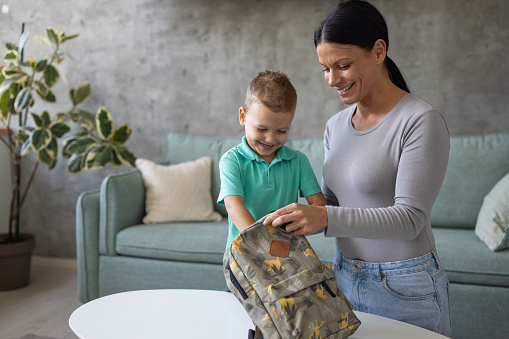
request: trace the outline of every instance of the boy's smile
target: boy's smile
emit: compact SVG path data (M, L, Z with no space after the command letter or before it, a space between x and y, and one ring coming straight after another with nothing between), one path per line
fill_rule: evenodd
M295 112L280 112L276 113L271 110L262 104L258 103L253 103L250 108L248 113L242 106L239 110L239 121L242 126L245 126L246 139L249 146L259 157L269 163L273 160L278 149L286 143Z

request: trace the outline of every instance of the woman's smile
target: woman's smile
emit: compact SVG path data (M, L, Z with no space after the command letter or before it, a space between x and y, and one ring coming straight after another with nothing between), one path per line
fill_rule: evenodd
M341 94L339 95L345 94L354 86L355 82L341 89L337 89L339 94Z

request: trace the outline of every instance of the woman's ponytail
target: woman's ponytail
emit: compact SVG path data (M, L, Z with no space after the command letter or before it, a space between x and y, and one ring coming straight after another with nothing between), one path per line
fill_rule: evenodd
M401 73L399 69L394 62L389 56L386 56L385 61L386 66L388 70L389 76L392 82L398 87L403 90L407 92L410 92L402 74Z

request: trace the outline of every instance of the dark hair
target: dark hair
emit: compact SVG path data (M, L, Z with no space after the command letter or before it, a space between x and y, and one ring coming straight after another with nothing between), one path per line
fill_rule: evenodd
M387 52L389 48L389 40L387 24L381 13L371 4L366 1L358 0L350 0L345 2L341 2L326 18L315 31L314 37L315 49L321 42L325 42L350 45L354 45L370 51L378 39L382 39L386 42ZM385 62L391 81L403 91L410 92L402 75L395 63L386 55Z
M296 91L286 74L280 71L268 71L259 72L255 78L251 81L247 90L244 107L246 111L255 102L259 102L274 112L294 112L296 107L297 97Z

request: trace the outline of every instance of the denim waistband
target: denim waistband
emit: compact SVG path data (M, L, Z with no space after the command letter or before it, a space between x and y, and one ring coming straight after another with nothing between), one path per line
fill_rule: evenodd
M381 276L414 272L420 271L428 268L433 265L440 269L442 268L435 249L433 250L422 256L410 259L398 261L376 263L359 260L354 260L347 258L340 253L337 253L336 264L340 266L344 269L354 273Z

